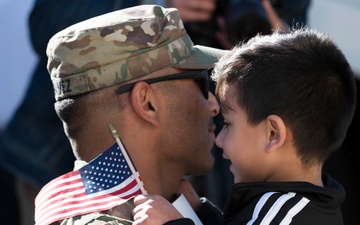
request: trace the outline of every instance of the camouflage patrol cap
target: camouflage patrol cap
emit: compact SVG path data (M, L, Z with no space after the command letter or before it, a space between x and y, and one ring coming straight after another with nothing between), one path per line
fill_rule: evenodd
M211 67L226 51L198 45L194 46L183 25L178 12L175 8L165 8L155 5L141 5L123 9L89 19L71 26L54 35L50 40L47 47L48 63L47 67L54 87L56 101L72 96L121 83L132 79L137 78L166 67L171 67L185 69L206 69Z

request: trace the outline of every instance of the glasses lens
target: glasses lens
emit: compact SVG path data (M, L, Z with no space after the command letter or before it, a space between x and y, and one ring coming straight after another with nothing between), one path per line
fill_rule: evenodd
M179 79L194 79L203 93L205 98L208 99L209 83L208 71L206 70L195 70L193 71L188 71L176 74L173 74L161 77L156 78L152 78L144 80L141 81L146 82L149 84L164 81ZM137 82L128 84L122 86L117 89L117 94L121 94L129 91L133 88L136 83Z
M206 99L208 99L208 89L209 91L208 85L209 87L208 80L205 78L201 78L199 79L200 78L196 79L195 80L203 94Z

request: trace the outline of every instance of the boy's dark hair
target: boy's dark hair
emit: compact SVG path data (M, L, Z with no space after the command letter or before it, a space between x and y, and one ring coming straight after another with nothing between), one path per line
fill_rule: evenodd
M322 162L333 152L341 146L354 114L356 103L356 89L354 76L350 66L344 55L330 37L322 33L307 28L303 28L286 34L277 32L267 36L257 36L244 45L235 47L231 53L221 59L214 68L213 79L217 81L216 93L222 110L231 110L224 101L223 83L227 83L236 89L236 99L238 104L248 114L248 123L255 126L272 114L280 116L293 134L293 143L304 163L309 164Z

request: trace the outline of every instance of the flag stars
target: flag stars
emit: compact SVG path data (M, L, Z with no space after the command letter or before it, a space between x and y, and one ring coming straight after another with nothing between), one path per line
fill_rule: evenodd
M131 176L131 172L124 157L121 153L119 148L115 149L115 145L114 148L110 148L104 152L97 158L81 169L81 173L83 177L84 181L84 185L87 193L95 193L116 187Z
M110 198L111 195L126 194L126 196L132 196L141 193L140 187L136 183L129 168L125 166L127 163L118 147L117 142L96 158L77 170L70 172L68 176L60 178L61 185L58 184L59 180L57 180L49 186L45 186L41 193L39 193L41 197L37 205L43 206L53 204L53 199L48 198L48 193L54 193L57 202L55 206L41 208L41 217L35 218L38 224L52 224L56 218L54 215L65 215L69 218L77 215L78 211L71 209L78 208L87 212L86 210L99 211L107 210L105 204L98 204L98 198ZM82 197L75 201L73 201L67 196L76 195L80 193ZM111 198L111 201L122 203L124 199L120 198ZM63 195L65 189L69 195ZM71 178L71 182L68 182L69 178ZM75 184L78 188L74 188ZM109 173L110 177L107 176Z

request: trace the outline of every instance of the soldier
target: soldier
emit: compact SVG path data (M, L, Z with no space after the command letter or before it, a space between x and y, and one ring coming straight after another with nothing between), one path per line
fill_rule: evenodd
M107 188L83 186L84 179L83 174L89 172L87 168L106 154L115 143L107 125L112 124L118 133L141 177L144 187L139 186L149 193L161 195L170 201L175 200L183 175L200 174L210 171L215 161L210 151L215 141L213 117L219 113L219 106L215 98L208 90L208 71L226 51L202 46L194 46L186 32L177 10L153 5L142 5L109 13L75 24L54 35L49 41L47 50L49 71L55 91L55 109L63 124L65 132L71 144L76 159L74 171L58 178L48 184L41 190L36 199L35 220L37 225L50 224L60 221L64 224L88 224L97 220L98 224L107 223L132 223L132 204L131 200L118 204L117 200L99 204L87 205L89 201L82 201L92 195L82 193ZM199 218L205 223L209 216L220 212L204 199L198 213ZM96 166L97 173L113 175L102 166ZM125 199L140 192L134 186ZM71 188L80 184L80 188L73 192ZM113 178L110 182L117 182L121 179ZM80 175L83 180L76 182ZM101 201L101 195L97 200Z

